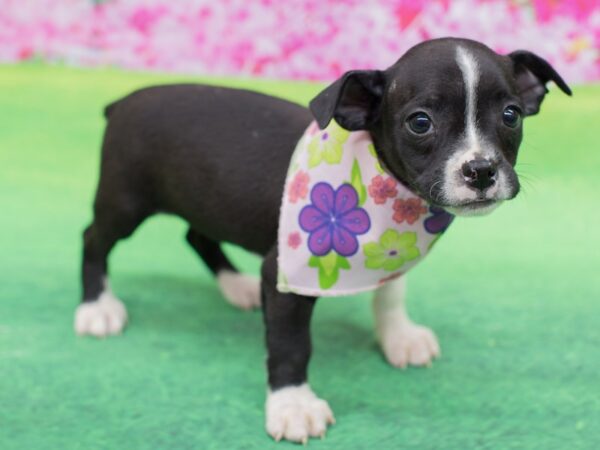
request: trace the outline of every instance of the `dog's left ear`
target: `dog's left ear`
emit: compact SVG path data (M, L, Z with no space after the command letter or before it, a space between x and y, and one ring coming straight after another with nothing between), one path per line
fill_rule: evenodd
M325 128L333 118L342 128L352 131L367 129L379 116L385 81L384 72L373 70L356 70L347 72L339 79L325 89L310 102L310 109L321 129Z
M515 78L518 90L525 107L524 115L533 115L538 113L545 95L548 91L546 85L549 81L553 81L562 91L568 95L572 95L570 88L555 70L547 61L531 52L523 50L517 50L508 55L513 62Z

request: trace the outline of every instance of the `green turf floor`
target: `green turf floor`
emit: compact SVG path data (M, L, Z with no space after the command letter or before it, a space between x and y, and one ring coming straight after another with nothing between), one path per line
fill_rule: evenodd
M97 174L103 105L136 87L157 83L180 81L180 77L55 68L0 66L0 449L249 449L292 448L292 444L272 442L264 432L265 354L260 313L238 312L224 302L210 276L184 242L185 223L173 217L157 217L145 223L131 239L119 245L111 258L113 288L129 307L131 323L124 336L101 341L73 336L72 315L79 298L80 233L89 220ZM523 194L486 218L458 219L430 257L409 275L410 308L416 320L434 327L441 341L444 356L430 369L397 370L387 365L375 346L368 296L319 301L313 327L315 350L310 372L313 388L330 403L339 420L324 440L309 443L316 449L600 449L600 176L600 86L575 88L572 100L553 90L545 102L542 115L527 120L519 167L524 180ZM317 85L249 81L228 81L306 103L319 89ZM258 272L258 259L231 248L232 257L249 272Z

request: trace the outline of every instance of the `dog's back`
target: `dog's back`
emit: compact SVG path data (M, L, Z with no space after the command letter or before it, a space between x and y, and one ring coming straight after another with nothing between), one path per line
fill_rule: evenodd
M233 242L255 252L264 253L275 242L278 212L287 166L296 143L310 121L310 114L304 107L283 100L249 91L199 85L171 85L142 89L106 107L105 112L108 122L103 144L101 177L96 200L96 209L125 210L130 215L141 217L157 212L167 212L179 215L188 221L194 229L213 240Z

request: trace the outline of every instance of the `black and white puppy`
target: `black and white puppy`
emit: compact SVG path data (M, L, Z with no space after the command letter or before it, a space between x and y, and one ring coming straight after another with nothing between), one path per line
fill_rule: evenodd
M188 241L216 277L226 300L244 309L262 305L266 329L269 388L266 405L266 429L271 436L300 442L324 434L334 415L326 402L315 395L307 383L307 368L311 352L309 325L316 298L280 293L276 288L278 219L287 169L297 141L314 118L323 129L333 118L347 130L369 130L379 158L390 173L426 201L460 215L484 214L517 195L520 186L514 167L522 135L522 117L538 113L549 80L569 95L569 87L546 61L530 52L519 50L503 57L475 41L448 38L429 41L414 47L389 69L350 71L319 94L307 108L280 99L248 91L198 85L179 85L152 87L138 91L106 107L108 122L104 138L100 179L94 205L94 220L84 233L83 266L83 301L75 313L75 332L100 337L120 333L128 320L125 307L110 291L107 278L107 257L117 241L130 236L143 220L156 213L176 214L189 222ZM404 282L402 278L380 288L373 297L377 332L385 356L394 366L426 365L441 351L432 331L411 321L404 308ZM221 242L230 242L264 257L260 281L238 273L219 247Z

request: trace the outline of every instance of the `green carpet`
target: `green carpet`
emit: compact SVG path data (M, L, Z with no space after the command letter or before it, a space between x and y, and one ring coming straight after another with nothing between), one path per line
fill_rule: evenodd
M101 341L74 336L71 317L79 299L80 235L91 216L91 203L97 177L103 105L137 87L157 83L181 81L181 77L31 66L0 66L0 449L248 449L291 448L293 444L272 442L264 431L265 355L261 314L239 312L223 302L211 277L184 241L185 223L173 217L157 217L145 223L132 238L118 246L111 259L113 288L129 307L131 323L124 336ZM519 197L486 218L458 219L430 257L409 275L410 308L415 319L433 327L441 340L444 356L430 369L397 370L387 365L375 346L368 296L320 300L313 325L315 351L310 373L314 390L329 401L338 420L325 439L308 444L314 449L595 449L600 447L600 276L599 148L600 86L575 88L573 99L551 91L540 116L527 120L519 167L525 189ZM245 80L219 80L227 84L250 87L306 103L319 89L318 85ZM244 270L257 273L259 260L234 248L228 251Z

